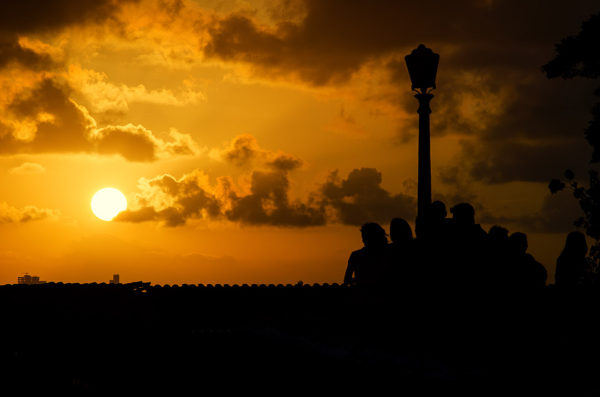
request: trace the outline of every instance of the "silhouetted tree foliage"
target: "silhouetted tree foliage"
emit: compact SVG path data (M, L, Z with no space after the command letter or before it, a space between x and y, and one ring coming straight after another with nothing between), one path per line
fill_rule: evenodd
M564 38L556 46L556 57L541 68L548 78L562 77L564 79L570 79L576 77L591 79L597 79L600 75L600 23L600 12L593 15L581 25L581 30L577 35ZM578 200L584 215L575 221L573 225L583 228L588 236L597 241L590 249L590 255L595 268L600 262L600 183L599 172L591 167L588 171L589 183L587 187L581 185L575 178L575 174L570 170L565 171L564 180L556 179L551 180L549 186L551 193L555 193L566 188L571 189L573 196ZM592 147L591 163L600 163L600 101L592 107L592 118L584 133L586 139ZM600 87L593 92L600 98Z
M573 195L578 201L583 212L583 216L574 221L575 226L580 227L585 229L587 235L596 240L600 240L600 181L598 171L591 169L588 170L589 178L589 187L581 186L575 178L574 173L570 170L566 170L564 176L565 182L556 178L550 181L549 188L552 194L558 192L568 187L572 191Z
M564 38L561 42L556 45L557 56L541 68L549 78L561 77L564 79L570 79L575 77L579 77L591 79L597 79L600 75L600 42L597 37L600 37L600 13L592 16L582 24L581 31L575 36L571 36ZM593 149L591 162L595 163L600 162L600 103L597 103L592 110L593 117L585 132L585 136ZM596 96L600 97L600 87L595 92Z

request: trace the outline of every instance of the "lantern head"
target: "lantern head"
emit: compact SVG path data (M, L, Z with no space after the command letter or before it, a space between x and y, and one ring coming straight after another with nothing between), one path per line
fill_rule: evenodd
M439 54L435 53L430 49L421 44L409 55L405 56L406 63L409 73L413 90L419 90L426 92L428 88L436 89L436 83L435 83L439 59Z

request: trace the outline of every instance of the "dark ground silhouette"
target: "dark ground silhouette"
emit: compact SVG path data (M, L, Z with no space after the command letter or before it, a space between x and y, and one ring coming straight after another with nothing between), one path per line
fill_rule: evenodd
M339 393L365 388L376 395L381 387L397 394L436 394L457 391L483 395L515 393L580 395L599 392L600 347L595 340L600 331L600 320L597 314L600 292L594 289L568 290L548 287L528 292L472 292L439 293L429 290L409 291L379 289L375 291L341 285L251 286L152 286L142 283L114 285L42 284L0 286L3 324L0 328L3 390L54 391L83 391L93 393L162 393L201 392L216 387L224 391L297 391L334 390Z

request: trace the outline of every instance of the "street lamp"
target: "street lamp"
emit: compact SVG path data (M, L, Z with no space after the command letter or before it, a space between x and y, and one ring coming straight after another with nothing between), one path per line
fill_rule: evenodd
M429 104L434 95L428 92L429 89L436 89L435 81L439 62L439 54L435 53L430 49L421 44L410 55L404 56L409 73L412 85L412 90L416 92L415 96L419 102L419 138L418 161L418 202L416 226L418 234L423 232L423 222L426 222L428 209L431 203L431 176L430 153L430 130L429 115L431 111Z

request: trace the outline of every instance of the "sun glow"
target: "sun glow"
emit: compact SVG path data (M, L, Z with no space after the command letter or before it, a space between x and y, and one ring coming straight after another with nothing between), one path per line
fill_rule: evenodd
M106 221L111 221L119 212L124 211L127 207L127 201L124 195L118 190L114 188L103 188L95 193L91 202L91 208L93 213L100 219Z

